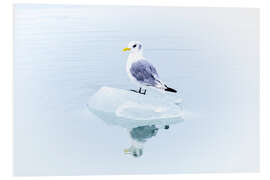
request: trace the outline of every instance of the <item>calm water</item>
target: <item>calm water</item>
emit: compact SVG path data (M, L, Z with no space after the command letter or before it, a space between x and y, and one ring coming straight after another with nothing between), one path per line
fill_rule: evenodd
M71 175L137 173L167 173L258 171L258 107L259 85L258 40L258 9L222 8L184 8L152 7L90 6L30 5L15 5L14 30L14 125L14 171L15 175ZM88 111L86 105L89 97L103 86L127 89L134 87L127 77L125 68L128 55L121 50L132 40L140 40L144 46L144 55L157 67L160 77L168 84L180 91L179 96L184 100L185 122L171 126L169 130L161 130L145 143L143 156L136 158L124 154L122 150L131 146L127 130L118 126L110 126L93 114Z

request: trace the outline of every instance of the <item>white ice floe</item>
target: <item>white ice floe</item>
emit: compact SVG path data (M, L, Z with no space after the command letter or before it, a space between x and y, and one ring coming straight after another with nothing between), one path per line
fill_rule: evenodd
M89 110L109 124L119 125L123 127L130 128L147 125L163 125L174 124L183 121L182 117L183 113L181 103L181 99L166 94L150 92L145 95L140 94L127 90L119 89L108 87L101 87L95 94L91 96L88 102L88 106Z

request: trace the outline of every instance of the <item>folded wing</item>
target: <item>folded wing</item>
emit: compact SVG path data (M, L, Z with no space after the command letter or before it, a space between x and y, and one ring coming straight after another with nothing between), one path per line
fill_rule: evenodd
M147 61L145 60L141 60L134 62L131 66L130 71L133 77L138 81L143 84L147 86L153 86L157 85L160 81L158 79L158 74L155 67Z

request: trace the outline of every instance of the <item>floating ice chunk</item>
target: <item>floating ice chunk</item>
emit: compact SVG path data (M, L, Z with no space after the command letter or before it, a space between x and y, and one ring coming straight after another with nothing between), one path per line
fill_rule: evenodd
M179 109L179 107L172 107L168 106L168 107L161 106L150 104L141 104L134 102L128 102L124 104L119 106L116 110L116 114L118 117L122 117L131 119L142 120L149 120L165 118L175 118L180 117L182 116L182 112Z
M131 91L119 89L108 87L101 87L95 94L91 96L88 102L88 106L89 110L109 124L113 124L122 126L127 128L131 128L140 126L156 124L154 125L164 125L177 123L183 121L182 117L183 113L182 111L181 100L170 96L166 94L150 92L145 95L135 93Z

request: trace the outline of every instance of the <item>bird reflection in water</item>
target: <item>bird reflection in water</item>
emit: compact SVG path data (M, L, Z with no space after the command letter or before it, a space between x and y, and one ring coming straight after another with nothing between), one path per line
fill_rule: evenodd
M144 126L140 126L135 128L132 128L129 132L131 139L131 146L127 149L123 150L125 154L129 154L135 157L139 157L142 156L143 152L143 145L146 141L148 139L156 135L159 129L156 125L148 125ZM160 128L169 129L169 125L166 125Z

